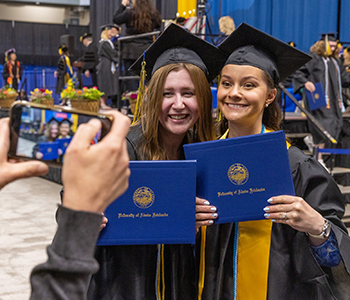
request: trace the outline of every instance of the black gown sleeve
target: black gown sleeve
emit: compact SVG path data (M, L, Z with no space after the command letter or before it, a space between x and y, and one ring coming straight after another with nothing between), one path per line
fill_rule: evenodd
M8 68L7 67L7 63L4 63L3 68L3 78L5 81L5 86L7 83L7 79L9 76Z
M88 212L76 211L60 206L57 212L58 228L52 243L47 249L48 259L46 262L35 267L32 272L30 278L32 290L30 299L35 300L51 300L86 299L86 295L90 277L90 275L98 271L98 264L94 258L94 252L96 241L100 231L100 225L102 221L102 215Z
M121 25L126 23L130 21L130 14L128 10L127 11L125 6L121 4L116 12L113 17L113 22L116 24Z
M104 42L101 44L101 48L100 52L101 56L104 56L108 58L109 60L115 62L113 63L118 63L118 52L114 49L113 49L109 43L110 42Z

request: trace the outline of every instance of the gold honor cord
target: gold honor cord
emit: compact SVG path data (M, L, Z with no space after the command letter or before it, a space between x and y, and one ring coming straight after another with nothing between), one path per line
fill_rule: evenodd
M200 259L200 267L199 272L200 272L199 276L198 291L198 300L201 300L204 287L205 273L205 256L206 238L206 234L207 226L202 226L201 229L201 240Z
M134 116L132 124L133 124L139 121L141 117L141 102L143 101L145 92L145 79L147 75L145 70L146 62L144 59L141 64L141 68L139 86L138 93L135 110Z
M160 245L161 249L159 257L158 265L158 269L157 288L158 300L164 300L165 298L165 280L164 261L164 244L162 244Z

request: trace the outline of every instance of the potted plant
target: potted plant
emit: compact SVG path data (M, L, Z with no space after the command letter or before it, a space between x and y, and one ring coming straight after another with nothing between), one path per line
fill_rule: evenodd
M89 88L85 87L81 90L77 90L78 98L73 100L71 98L71 106L74 108L81 110L85 110L94 112L98 112L99 109L100 99L104 94L104 93L100 91L95 87Z
M65 89L63 90L62 91L60 95L61 101L61 105L63 104L67 104L70 102L68 101L73 101L78 100L79 96L78 94L78 90L76 90L74 86L74 82L70 78L69 80Z
M11 87L7 86L5 86L0 89L0 107L3 108L10 108L11 104L15 101L18 95L17 91Z
M52 97L52 91L51 91L47 89L40 89L36 88L34 91L30 92L30 101L32 102L50 106L52 106L54 105L54 101Z

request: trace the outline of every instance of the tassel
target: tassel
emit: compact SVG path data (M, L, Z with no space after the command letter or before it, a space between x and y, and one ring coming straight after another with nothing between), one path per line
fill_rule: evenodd
M324 40L325 44L325 51L324 53L327 57L331 55L332 53L328 40L328 35L325 36L325 42Z
M141 68L139 86L138 93L135 110L134 116L132 124L136 123L137 122L141 119L141 104L144 98L145 92L145 79L147 75L146 72L145 68L146 64L145 57L145 51L144 54L143 60L141 64Z
M217 102L216 115L216 122L220 122L222 118L222 115L218 105L218 104ZM218 75L218 89L220 84L221 78L221 77L222 76Z

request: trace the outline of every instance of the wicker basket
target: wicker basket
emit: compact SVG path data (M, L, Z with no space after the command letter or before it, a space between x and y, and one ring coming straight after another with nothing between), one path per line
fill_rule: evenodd
M42 99L40 103L40 104L48 106L54 106L54 99Z
M89 101L77 100L73 100L75 101L71 101L71 104L72 108L79 110L87 111L92 112L98 112L99 110L99 106L100 102L98 101Z
M16 99L16 97L14 97L10 98L0 99L0 107L3 108L10 108L12 104Z

